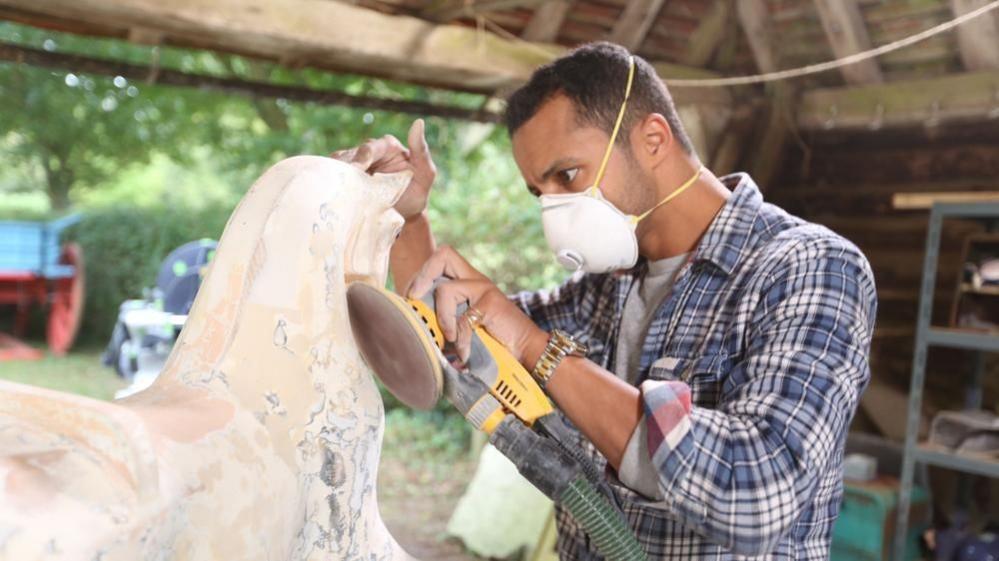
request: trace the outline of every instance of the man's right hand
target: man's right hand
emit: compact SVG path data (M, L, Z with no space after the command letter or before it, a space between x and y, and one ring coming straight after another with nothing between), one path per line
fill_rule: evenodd
M407 222L422 215L427 207L430 191L436 176L436 167L432 160L425 136L423 119L416 119L408 132L408 148L392 135L386 135L377 139L370 139L359 146L333 152L330 157L352 164L370 174L379 173L394 173L408 170L413 172L412 180L395 207Z

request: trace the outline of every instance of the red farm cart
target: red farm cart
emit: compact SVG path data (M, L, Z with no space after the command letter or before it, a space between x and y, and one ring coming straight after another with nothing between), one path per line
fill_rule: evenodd
M52 354L64 355L72 345L79 326L84 300L84 265L82 252L76 243L61 243L61 232L81 219L79 215L71 215L51 222L0 221L0 309L14 309L13 336L0 333L0 360L41 358L42 353L17 339L23 337L28 326L29 312L33 305L45 306L47 313L46 341Z

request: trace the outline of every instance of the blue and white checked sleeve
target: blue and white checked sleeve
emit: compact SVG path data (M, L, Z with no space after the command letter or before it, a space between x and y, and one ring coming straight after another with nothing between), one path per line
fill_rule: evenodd
M667 507L685 526L737 554L756 555L768 553L796 522L816 491L817 476L843 442L860 396L870 377L868 356L877 304L873 276L864 256L848 242L827 238L811 238L789 253L762 289L757 307L744 319L749 326L745 353L724 379L721 402L716 410L691 406L690 388L681 382L646 381L641 385L649 452Z
M524 291L508 296L515 303L543 330L550 331L557 328L567 332L574 333L580 330L580 323L579 318L582 313L583 300L592 283L591 275L578 273L569 277L562 284L555 288L535 291Z

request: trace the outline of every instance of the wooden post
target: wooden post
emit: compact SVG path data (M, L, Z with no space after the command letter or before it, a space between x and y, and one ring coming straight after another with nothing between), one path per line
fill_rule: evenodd
M772 35L769 14L765 0L737 0L736 4L740 22L751 48L756 65L760 72L772 72L777 70L777 60L771 39Z
M993 11L984 14L959 26L957 30L959 47L963 64L969 70L982 70L999 68L999 16ZM951 7L955 15L959 16L988 4L989 0L950 0Z
M751 145L754 154L751 156L749 170L762 191L766 191L777 176L784 158L788 138L792 133L794 111L793 106L796 94L792 87L784 82L768 84L768 105L762 113L760 123Z

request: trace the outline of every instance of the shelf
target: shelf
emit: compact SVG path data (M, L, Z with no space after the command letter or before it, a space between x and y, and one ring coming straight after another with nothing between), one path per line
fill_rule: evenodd
M999 333L955 328L947 328L935 327L928 330L926 337L927 344L931 345L964 349L993 352L999 352Z
M961 292L965 293L983 295L999 296L999 286L983 286L979 288L975 288L971 283L962 283L960 287Z
M916 461L940 467L991 477L999 477L999 459L977 454L959 454L942 447L927 443L920 443L913 452Z
M989 219L995 220L999 217L999 202L993 201L987 202L957 202L935 203L931 212L938 213L941 217Z

